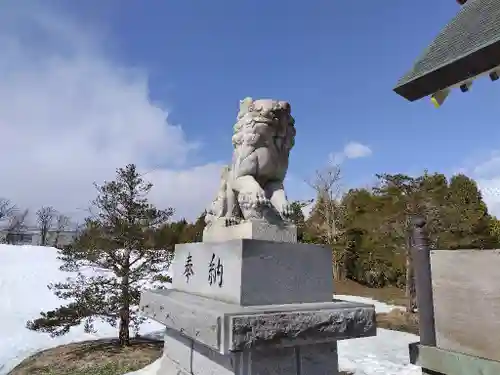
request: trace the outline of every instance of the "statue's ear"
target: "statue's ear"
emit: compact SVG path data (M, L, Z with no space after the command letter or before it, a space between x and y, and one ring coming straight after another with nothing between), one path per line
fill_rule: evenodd
M287 112L289 114L291 114L291 106L289 102L285 101L280 101L279 104L280 108Z
M245 113L249 112L249 110L253 103L253 99L251 97L247 97L242 100L240 100L239 113L238 115L239 117L244 115Z

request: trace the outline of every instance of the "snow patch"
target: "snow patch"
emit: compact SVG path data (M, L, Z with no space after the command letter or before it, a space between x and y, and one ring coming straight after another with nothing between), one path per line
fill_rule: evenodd
M83 327L74 327L68 334L61 337L51 338L48 334L31 331L26 328L26 322L39 317L40 312L49 310L59 306L63 303L47 288L48 283L65 281L67 277L77 275L72 273L59 271L61 263L57 258L57 249L49 247L29 246L0 245L0 375L5 375L25 358L41 350L74 342L110 337L116 337L117 333L116 329L103 322L96 322L95 327L98 331L95 335L85 333ZM163 330L163 325L148 320L141 329L141 333Z
M125 374L126 375L157 375L158 371L159 371L161 362L161 358L160 358L142 369L132 372Z
M370 298L357 296L347 295L339 295L335 294L334 297L336 299L352 302L371 304L375 306L376 313L387 313L395 309L399 309L403 310L406 309L402 306L392 305L377 301Z

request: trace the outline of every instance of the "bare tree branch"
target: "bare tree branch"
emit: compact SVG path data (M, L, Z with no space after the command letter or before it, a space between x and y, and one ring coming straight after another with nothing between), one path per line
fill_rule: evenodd
M324 168L316 171L314 176L310 181L306 181L311 188L315 190L316 196L314 211L320 216L321 221L318 225L321 233L324 238L325 242L332 245L336 243L341 232L339 222L344 212L343 208L339 203L342 194L341 185L341 175L340 166L331 164Z
M26 210L18 212L12 213L9 220L6 232L7 232L6 237L6 242L10 244L15 244L20 240L27 228L25 223L29 212L27 208Z
M57 212L52 206L42 206L36 213L37 218L38 228L40 232L40 246L47 246L48 235L49 231L52 227L53 222Z
M320 235L324 242L332 247L333 256L334 276L336 280L343 278L344 274L344 261L346 249L337 245L344 236L344 231L342 226L345 210L340 201L342 196L341 175L341 171L339 165L335 164L330 164L324 168L316 171L314 177L310 180L305 182L316 192L316 198L313 210L319 220L312 223L316 226L316 230Z
M61 214L57 214L55 228L55 235L54 242L53 246L56 247L59 245L59 241L61 233L67 229L69 227L70 221L69 217L65 215Z
M16 206L9 200L4 198L0 198L0 221L3 220L10 218L16 211Z

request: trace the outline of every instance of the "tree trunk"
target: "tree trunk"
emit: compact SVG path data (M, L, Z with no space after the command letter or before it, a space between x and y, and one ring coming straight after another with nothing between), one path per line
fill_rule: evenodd
M333 271L334 279L335 281L339 281L344 280L344 275L343 270L341 265L338 262L333 264Z
M130 346L130 334L129 330L130 320L130 310L128 290L128 284L125 288L123 285L124 284L123 280L127 279L127 285L128 283L128 276L122 278L122 290L123 304L120 310L120 324L118 330L118 339L120 342L120 346Z
M125 275L122 277L121 286L122 302L122 306L120 310L119 335L119 342L120 346L130 346L130 335L129 331L130 319L130 307L129 282L129 271L124 270Z
M130 321L129 310L123 308L120 312L119 333L119 342L120 346L129 346L130 344L129 323Z
M333 256L333 265L332 263L334 280L336 281L340 281L345 279L346 272L345 267L345 262L343 254L336 250L333 250L332 254Z
M40 244L41 246L45 246L47 241L46 238L47 240L47 231L43 228L42 227L41 233Z

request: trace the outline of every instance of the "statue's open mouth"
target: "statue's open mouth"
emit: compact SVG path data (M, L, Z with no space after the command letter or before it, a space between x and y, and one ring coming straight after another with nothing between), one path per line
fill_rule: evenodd
M277 123L279 121L277 117L273 118L271 118L260 116L256 116L254 120L259 123L264 123L270 125Z

